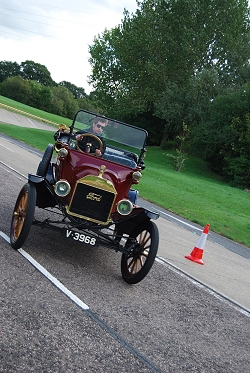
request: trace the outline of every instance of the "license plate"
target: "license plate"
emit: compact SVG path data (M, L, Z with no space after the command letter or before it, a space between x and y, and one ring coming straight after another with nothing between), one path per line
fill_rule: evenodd
M68 229L65 229L63 235L70 239L89 245L93 246L97 246L98 244L98 238L87 234Z

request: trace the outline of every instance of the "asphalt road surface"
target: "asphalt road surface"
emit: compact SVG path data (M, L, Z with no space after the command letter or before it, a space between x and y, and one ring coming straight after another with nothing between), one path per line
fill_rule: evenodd
M250 314L249 273L249 249L216 235L211 231L208 236L203 258L205 265L201 266L184 258L196 244L203 229L163 210L157 223L160 233L160 245L157 259L148 275L141 283L131 286L122 281L120 270L120 254L104 248L92 248L65 239L57 233L32 226L30 234L22 249L18 251L12 249L8 243L11 216L16 198L29 173L35 173L41 154L0 136L1 193L0 206L0 290L1 307L0 352L0 372L210 372L247 372L250 368L249 319ZM37 208L36 215L45 219L48 213Z

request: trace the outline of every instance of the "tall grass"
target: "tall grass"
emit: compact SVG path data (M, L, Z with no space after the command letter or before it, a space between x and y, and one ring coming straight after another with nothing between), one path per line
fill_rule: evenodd
M189 157L185 164L185 168L180 172L174 171L172 166L169 162L169 158L164 155L164 151L156 147L149 147L145 161L147 167L143 172L143 176L137 188L140 192L140 196L164 208L203 226L207 224L211 224L211 230L240 243L250 247L250 194L240 189L231 187L225 183L216 175L210 172L206 164L200 159ZM35 129L22 128L15 126L4 124L0 124L0 132L21 140L41 150L45 150L47 144L53 142L53 132L46 131ZM43 114L40 110L39 115Z

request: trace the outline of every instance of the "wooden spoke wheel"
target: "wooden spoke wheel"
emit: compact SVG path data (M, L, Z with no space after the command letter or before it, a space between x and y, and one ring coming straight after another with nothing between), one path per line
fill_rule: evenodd
M134 284L139 282L147 275L153 264L157 253L159 241L159 235L157 226L151 221L144 221L137 226L136 226L130 235L127 242L127 246L132 248L129 254L125 253L122 254L121 264L121 268L122 276L125 281L130 284Z
M20 192L17 199L13 213L11 224L10 235L10 243L13 248L18 249L23 245L28 236L33 221L36 202L36 189L33 183L28 183L23 186Z

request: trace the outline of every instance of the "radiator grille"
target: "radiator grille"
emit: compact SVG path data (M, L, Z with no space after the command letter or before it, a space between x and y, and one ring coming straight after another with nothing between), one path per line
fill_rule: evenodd
M72 215L102 223L106 223L108 221L115 197L115 193L98 188L88 184L78 183L75 190L73 197L67 212Z

